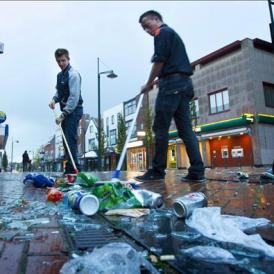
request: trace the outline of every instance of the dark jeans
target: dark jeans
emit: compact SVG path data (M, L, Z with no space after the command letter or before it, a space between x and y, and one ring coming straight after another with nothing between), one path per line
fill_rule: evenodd
M188 171L190 175L199 176L204 176L204 166L201 157L196 136L192 129L190 114L190 108L189 104L194 95L192 82L189 77L176 76L168 79L160 79L159 84L159 92L156 99L154 124L153 125L153 130L155 134L155 155L153 161L153 169L161 174L165 174L165 170L167 165L167 155L169 135L168 132L172 118L174 118L179 137L183 140L190 162L190 166Z
M77 106L75 110L64 119L61 125L69 147L76 166L79 171L81 169L80 168L77 157L77 131L79 122L83 114L83 107L82 107ZM70 157L65 143L63 139L63 143L65 151L65 159L68 160L66 164L66 170L64 170L68 173L73 173L74 171L73 165L70 159Z
M30 163L26 162L23 162L23 172L29 171L28 170L28 164Z

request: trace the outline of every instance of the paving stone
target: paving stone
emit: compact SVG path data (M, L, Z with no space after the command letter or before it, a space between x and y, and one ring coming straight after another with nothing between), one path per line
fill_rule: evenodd
M68 259L68 257L62 256L28 256L28 259L25 274L58 274L60 270L63 265Z
M24 247L24 243L5 242L5 247L2 253L2 255L0 259L0 273L7 274L16 274L19 270L20 261L22 257Z
M4 241L0 240L0 257L1 257L3 249L4 249L5 243Z
M66 248L64 242L64 240L59 230L51 228L51 229L44 228L42 229L33 229L32 232L35 233L35 239L31 240L30 242L28 254L31 255L37 255L41 254L46 255L54 254L62 252L66 252Z

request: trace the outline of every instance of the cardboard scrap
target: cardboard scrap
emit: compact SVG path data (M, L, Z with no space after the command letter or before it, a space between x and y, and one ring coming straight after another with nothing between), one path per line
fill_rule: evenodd
M150 209L142 208L138 208L136 209L116 209L107 211L107 212L104 214L109 216L112 215L119 215L131 217L135 217L134 218L143 216L144 215L148 215L150 213Z

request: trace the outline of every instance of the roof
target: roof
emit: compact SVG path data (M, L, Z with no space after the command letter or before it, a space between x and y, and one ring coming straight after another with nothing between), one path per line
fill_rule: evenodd
M97 158L97 153L94 151L88 151L90 152L86 152L85 155L84 155L80 158Z
M241 48L242 41L243 41L250 38L248 38L241 40L237 40L232 43L225 46L215 51L191 63L192 67L194 67L199 64L203 65L213 61L225 55L235 51ZM272 52L272 45L271 43L264 40L258 39L260 38L257 38L253 39L249 39L253 41L253 45L255 49L256 48L269 52Z

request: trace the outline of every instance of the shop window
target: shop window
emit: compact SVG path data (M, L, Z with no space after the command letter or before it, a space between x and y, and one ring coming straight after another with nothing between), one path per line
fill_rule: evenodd
M266 83L264 81L263 86L264 91L265 105L266 107L270 107L274 108L274 84Z
M210 109L210 113L212 114L229 110L229 97L228 90L226 89L218 92L214 92L214 93L209 95Z

